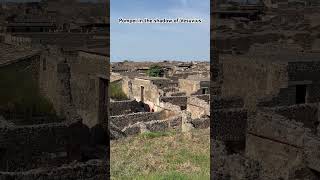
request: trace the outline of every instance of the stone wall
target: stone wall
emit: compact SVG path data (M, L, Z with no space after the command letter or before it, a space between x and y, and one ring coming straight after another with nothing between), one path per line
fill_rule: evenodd
M200 95L193 95L193 97L195 97L205 101L209 103L210 99L210 94L204 94Z
M64 109L63 105L61 101L61 96L59 93L58 89L60 88L64 88L58 78L58 64L64 61L65 60L63 56L60 51L59 52L57 48L50 48L45 51L44 50L40 59L40 89L43 95L50 100L50 101L53 105L56 112L59 116L63 115L62 109Z
M307 62L289 62L288 68L288 72L289 80L292 81L302 81L307 80L314 81L318 81L318 78L317 78L320 74L320 62L316 61L309 61Z
M98 124L98 115L99 77L108 78L108 59L104 56L91 55L90 53L81 52L77 55L73 55L73 56L65 54L58 48L54 46L49 46L47 50L43 54L40 61L40 87L43 93L53 104L55 109L60 116L65 116L65 110L67 106L72 106L81 117L84 123L90 127L92 127ZM106 95L108 93L106 88Z
M283 116L268 111L266 112L259 112L252 117L250 117L246 147L246 154L252 158L257 160L262 163L260 164L267 170L266 174L275 174L284 179L288 179L289 171L292 168L298 165L303 165L302 159L304 142L305 142L305 136L310 130L303 127L303 124L286 118Z
M292 31L292 30L287 32L285 31L280 32L274 31L256 32L248 34L241 34L235 33L228 35L225 34L227 33L217 33L217 37L216 41L217 41L216 45L219 52L228 53L232 53L233 49L237 52L243 53L247 53L250 49L251 46L258 43L259 44L264 44L272 42L277 42L280 40L287 40L291 39L297 44L301 45L303 48L308 49L312 44L314 40L313 37L315 36L307 32L299 31ZM258 28L261 28L261 24L260 27Z
M182 118L179 114L178 116L173 117L162 120L153 120L146 122L138 122L129 126L128 126L122 130L126 135L136 135L141 133L150 132L164 132L170 130L182 131L181 130L182 122Z
M264 173L263 175L262 169L258 161L256 161L240 154L236 154L228 155L227 152L227 148L223 142L216 140L210 142L211 148L211 169L210 174L212 179L225 180L244 180L248 179L252 180L256 179L263 180L268 180L271 178L265 178Z
M107 164L105 160L91 160L84 163L76 163L66 164L60 167L52 169L53 168L44 168L34 169L29 171L17 172L0 172L0 180L14 179L27 180L37 180L46 179L50 180L59 179L65 179L76 180L80 179L87 180L102 180L106 179L109 175L108 174Z
M313 103L320 102L320 84L316 83L315 84L311 84L307 85L306 89L307 88L306 92L307 90L307 98L306 102L309 103Z
M156 107L159 106L160 100L159 102L160 95L163 95L163 91L156 86L152 81L148 79L138 78L132 79L125 77L123 79L122 87L123 91L127 94L129 98L133 98L137 100L138 102L142 100L141 98L141 94L142 88L143 86L143 102L148 105L149 105L150 109L153 109L154 111L158 111L160 110Z
M215 110L211 113L210 118L211 116L211 126L213 134L212 133L212 138L223 141L233 141L244 142L246 137L247 123L247 111L244 109L224 109L220 110Z
M162 96L161 98L160 96L160 101L165 102L172 103L170 104L176 105L182 107L186 107L187 105L187 96Z
M123 115L114 116L110 116L110 121L119 128L122 129L126 127L127 126L132 125L138 122L145 122L153 120L158 120L162 119L162 112L138 112L140 113L135 113Z
M18 169L32 169L42 165L39 161L39 157L44 153L66 152L68 157L71 157L81 149L74 151L76 146L83 146L89 144L89 130L87 127L83 126L81 122L75 122L73 123L67 122L62 123L44 124L39 125L21 126L0 126L0 136L1 164L1 169L4 171L15 171Z
M238 108L243 108L244 106L244 102L242 98L238 97L234 97L222 98L218 96L213 96L212 99L212 105L211 107L213 110L220 109Z
M200 88L200 82L190 80L186 79L179 79L179 87L180 91L185 92L187 96L189 96L193 93L199 90Z
M223 62L223 68L222 72L223 76L223 80L221 88L221 98L236 97L240 97L244 99L244 104L246 108L254 109L257 103L257 100L265 98L270 100L280 92L280 88L284 88L288 87L287 64L265 62L257 60L250 56L245 58L228 56L224 56L221 61Z
M274 111L274 112L287 118L290 120L294 120L294 121L303 123L303 126L312 130L312 132L316 133L317 132L317 128L319 124L318 113L318 105L316 104L302 104L300 105L287 106L279 107L275 107L270 109Z
M160 102L159 109L161 109L161 111L162 111L165 118L168 118L176 115L180 113L181 113L182 109L181 111L181 107L167 102Z
M139 105L137 101L135 100L125 100L123 101L111 101L110 104L110 109L109 107L110 112L110 116L114 116L124 114L129 114L135 112L135 111Z
M99 84L100 77L108 79L109 68L108 63L109 65L108 58L105 56L92 54L80 51L78 56L74 58L69 58L68 61L70 65L71 78L70 81L72 95L73 99L73 103L78 113L82 118L84 123L90 127L92 127L98 124L98 120ZM108 94L107 91L109 89L106 89L106 94Z
M192 119L191 122L194 128L201 129L209 128L210 126L210 118L200 118L196 119Z
M188 97L187 102L187 112L188 110L191 114L191 116L194 120L194 118L202 118L204 116L210 116L210 107L209 103L204 100L198 98L194 96L190 96L192 97Z
M8 44L19 45L26 46L30 46L32 45L31 42L32 41L31 38L26 37L22 37L14 36L9 34L5 34L4 37L4 42Z
M296 87L294 86L290 86L286 88L280 88L279 93L271 98L269 97L259 98L258 101L257 106L262 107L267 107L284 106L288 106L296 104Z

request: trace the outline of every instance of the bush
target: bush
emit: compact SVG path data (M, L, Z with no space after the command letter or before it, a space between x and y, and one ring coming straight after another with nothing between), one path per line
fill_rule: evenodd
M148 71L147 70L147 75L151 77L162 77L164 75L164 71L161 67L157 65L153 65L153 67L152 65Z

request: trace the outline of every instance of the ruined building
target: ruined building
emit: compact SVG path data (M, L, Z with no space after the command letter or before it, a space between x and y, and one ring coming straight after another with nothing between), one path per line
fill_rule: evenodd
M109 132L108 117L109 101L108 96L109 76L109 56L108 33L92 31L88 32L68 33L62 29L46 30L44 25L36 24L22 24L27 22L22 20L18 30L16 25L14 32L10 30L0 34L0 71L1 77L0 120L0 179L104 179L109 176L108 160ZM7 9L24 9L28 5L12 3ZM33 9L26 14L41 16L42 10ZM5 30L14 28L8 23L4 23ZM13 20L18 23L18 18Z
M220 41L219 37L228 36L221 31L213 31L218 35L211 40L213 45L212 65L211 84L211 122L210 126L212 139L211 144L212 148L211 159L212 165L211 174L214 179L291 179L319 179L318 155L319 151L319 97L319 79L318 74L320 70L318 66L320 55L313 43L318 40L317 36L311 39L305 38L296 38L303 35L305 30L297 30L291 34L279 35L276 39L272 38L274 34L267 37L263 40L257 37L257 33L250 33L243 36L232 36L241 44L235 43L232 52L224 51L222 47L226 47L230 41ZM269 30L260 31L260 35L270 33ZM241 52L237 48L246 47L247 49ZM310 36L315 35L316 31L311 31ZM247 37L251 41L244 41ZM268 23L264 26L273 26ZM304 13L306 18L308 13Z
M202 66L208 66L201 63L197 64L181 64L174 62L160 67L172 70L166 77L148 77L145 72L141 74L141 68L136 68L136 64L141 67L141 64L133 62L126 62L119 64L114 68L115 72L112 71L111 75L112 83L117 83L118 85L127 96L128 100L111 100L110 105L110 123L113 128L111 134L112 138L114 139L137 134L146 132L167 131L171 130L180 131L188 131L194 128L208 128L210 112L209 104L210 100L209 91L209 78L204 74L202 78L190 76L188 71L207 69ZM147 68L159 63L150 63L148 62L143 64ZM130 71L119 71L119 69L123 69L131 65ZM186 74L181 73L183 68Z

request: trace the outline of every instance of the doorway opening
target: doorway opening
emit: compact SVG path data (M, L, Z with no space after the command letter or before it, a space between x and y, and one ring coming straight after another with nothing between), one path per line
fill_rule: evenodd
M144 86L141 86L141 97L140 98L141 102L144 102Z
M306 103L306 85L297 85L296 88L296 104L302 104Z
M108 115L107 104L108 96L107 98L108 92L109 81L108 80L103 78L99 78L99 89L98 106L98 122L99 124L104 122L107 119Z

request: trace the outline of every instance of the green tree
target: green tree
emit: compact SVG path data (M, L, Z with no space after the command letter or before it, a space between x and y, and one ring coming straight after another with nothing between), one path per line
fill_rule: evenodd
M153 65L153 67L152 65L148 71L147 70L147 75L151 77L162 77L164 73L164 71L161 67L157 65Z

